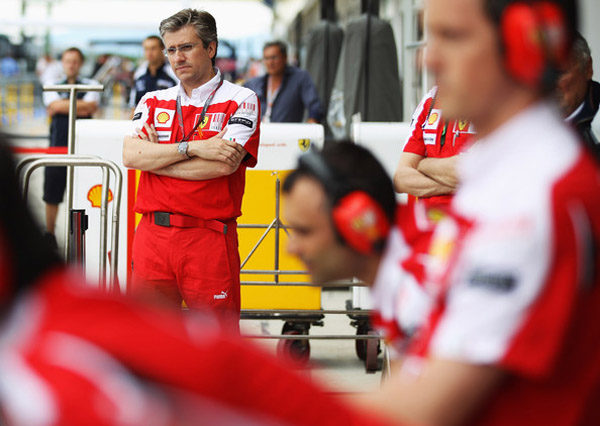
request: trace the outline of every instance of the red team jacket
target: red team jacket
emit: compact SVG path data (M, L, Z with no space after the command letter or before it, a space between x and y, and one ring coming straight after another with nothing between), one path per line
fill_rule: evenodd
M498 425L563 425L600 424L600 237L600 176L598 160L589 154L565 125L552 105L540 102L520 114L472 147L459 162L461 186L453 199L450 214L438 224L432 238L428 268L428 279L437 295L428 319L409 349L409 358L435 357L496 366L510 375L471 424Z
M121 297L109 295L81 285L79 277L61 270L56 270L43 277L37 287L22 297L3 324L0 343L0 423L10 425L197 425L297 425L380 424L377 419L349 408L295 372L293 367L264 353L246 340L223 334L210 318L177 315L171 311L152 309Z
M444 158L453 156L462 152L467 148L475 133L473 126L467 121L447 121L443 119L442 110L435 107L435 99L437 90L435 86L423 99L414 112L411 122L411 133L404 147L404 152L411 153L430 158ZM443 195L424 198L420 198L427 208L448 206L452 195Z
M144 123L153 124L157 131L160 143L174 143L182 140L184 136L181 131L176 111L176 98L180 96L182 108L183 122L186 134L197 124L207 99L213 91L217 89L203 122L190 140L207 139L214 136L227 126L227 131L223 138L232 140L240 144L247 150L249 155L234 174L213 179L198 181L185 180L157 175L150 172L142 172L137 195L136 210L139 214L155 211L166 211L206 219L228 220L240 216L242 197L244 190L246 167L253 167L257 163L260 128L260 113L258 99L251 90L226 81L218 88L221 75L218 71L214 78L200 87L193 90L191 98L187 96L181 85L166 89L148 93L140 101L134 113L133 124L135 129L143 128Z

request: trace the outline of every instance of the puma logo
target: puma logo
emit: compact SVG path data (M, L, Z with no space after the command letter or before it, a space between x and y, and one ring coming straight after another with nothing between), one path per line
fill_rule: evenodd
M227 291L221 291L221 293L213 296L215 300L220 300L225 299L229 296L228 295Z

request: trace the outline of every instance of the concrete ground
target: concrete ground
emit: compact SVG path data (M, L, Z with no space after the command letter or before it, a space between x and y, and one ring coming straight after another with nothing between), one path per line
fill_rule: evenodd
M374 373L367 373L363 361L359 360L355 352L355 340L310 340L310 362L305 368L312 378L322 383L333 392L340 393L353 393L373 391L379 387L381 380L381 370ZM310 327L310 335L356 335L356 329L350 325L350 319L347 315L339 314L325 315L323 327ZM284 321L279 320L241 320L241 329L243 334L279 335ZM345 301L352 298L351 290L346 289L322 290L322 308L328 310L345 310ZM264 346L272 353L276 353L277 340L257 339L258 343Z

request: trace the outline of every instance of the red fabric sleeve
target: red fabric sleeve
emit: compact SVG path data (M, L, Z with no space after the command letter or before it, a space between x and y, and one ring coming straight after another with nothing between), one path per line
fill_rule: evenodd
M188 392L214 401L237 410L258 416L262 413L285 424L301 425L382 424L379 420L349 407L296 372L292 366L263 352L253 344L238 337L225 335L210 324L202 324L192 320L186 321L173 312L155 310L135 305L124 299L117 299L84 291L78 292L55 284L46 287L46 297L49 315L45 328L47 332L59 331L77 336L101 348L138 376L152 383Z
M429 94L423 100L414 112L411 123L411 133L404 147L403 152L406 152L424 156L426 155L426 149L423 138L423 125L427 117L430 106L433 99Z

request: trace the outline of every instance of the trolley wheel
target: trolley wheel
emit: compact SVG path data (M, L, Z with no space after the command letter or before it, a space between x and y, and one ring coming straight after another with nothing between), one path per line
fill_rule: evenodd
M367 344L368 340L361 340L357 339L355 342L355 349L357 357L362 361L366 361L367 355ZM356 335L366 335L369 331L369 327L366 322L363 324L358 323L357 328Z
M277 345L277 354L281 357L291 359L301 364L306 364L310 357L310 344L308 340L280 339ZM304 334L297 330L289 330L283 332L284 335L301 335Z
M363 342L366 343L365 347L366 351L365 362L365 367L367 372L374 372L379 369L378 362L378 355L380 351L380 339L369 339ZM367 335L375 335L377 334L374 330L369 330Z

